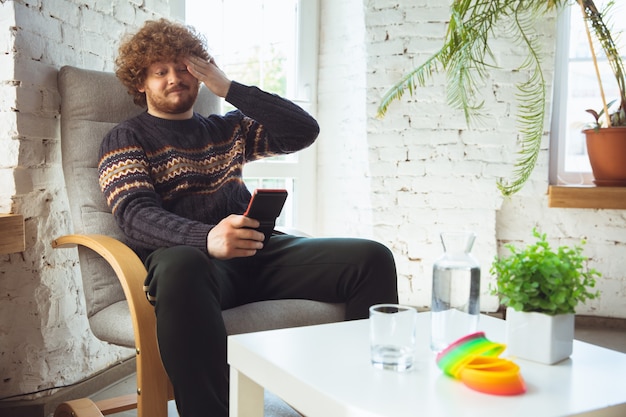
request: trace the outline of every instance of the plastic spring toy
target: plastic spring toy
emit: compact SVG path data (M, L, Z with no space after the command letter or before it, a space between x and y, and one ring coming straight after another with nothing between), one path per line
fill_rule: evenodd
M476 332L460 339L450 345L438 354L436 359L438 367L446 374L456 379L460 379L466 386L477 391L495 395L517 395L526 392L526 387L518 365L509 360L498 357L507 347L503 344L492 342L486 338L484 332Z

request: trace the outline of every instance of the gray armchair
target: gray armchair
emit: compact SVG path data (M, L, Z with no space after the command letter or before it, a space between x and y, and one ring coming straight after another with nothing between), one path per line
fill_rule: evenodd
M89 322L94 335L101 340L114 344L134 348L137 353L137 394L96 404L88 399L78 399L58 405L54 417L85 417L100 416L108 412L104 409L120 410L138 407L138 417L167 417L167 401L173 398L171 386L161 363L158 351L153 307L147 301L142 287L146 272L142 263L132 250L123 243L124 239L111 214L98 187L97 172L97 158L99 145L106 132L119 122L144 110L136 106L114 74L65 66L58 73L58 86L61 97L61 135L63 167L73 226L74 234L60 237L53 242L53 247L70 247L77 246ZM345 306L304 300L276 300L253 303L224 311L223 315L229 334L325 323L343 320ZM218 111L218 99L204 87L194 110L204 114ZM265 409L284 410L281 406L269 404Z

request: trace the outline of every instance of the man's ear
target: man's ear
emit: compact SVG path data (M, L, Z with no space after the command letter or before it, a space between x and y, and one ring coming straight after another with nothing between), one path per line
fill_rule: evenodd
M145 89L146 90L144 86L142 85L137 85L136 88L138 92L145 93Z

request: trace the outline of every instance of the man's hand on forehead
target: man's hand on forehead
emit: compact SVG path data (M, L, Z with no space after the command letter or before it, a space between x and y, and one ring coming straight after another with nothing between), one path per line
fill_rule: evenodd
M188 67L189 71L201 81L204 81L203 77L209 74L211 70L211 64L216 65L211 55L208 59L204 59L194 55L190 55L182 58L181 61Z
M189 55L182 57L181 61L187 64L187 65L194 64L198 65L207 64L213 63L215 66L215 60L210 54L207 59L205 59L196 55Z
M215 64L213 57L209 56L208 61L195 55L190 55L182 59L182 61L187 67L191 74L206 85L213 93L220 97L225 97L230 87L230 80L219 67Z

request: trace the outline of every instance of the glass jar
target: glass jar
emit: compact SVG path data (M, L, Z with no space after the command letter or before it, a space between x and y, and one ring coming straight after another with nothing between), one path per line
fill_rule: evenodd
M443 255L433 264L433 272L431 314L431 349L436 352L443 350L450 344L462 337L477 331L478 322L480 311L480 267L478 261L472 256L471 251L476 235L472 232L445 232L440 235L444 251Z

